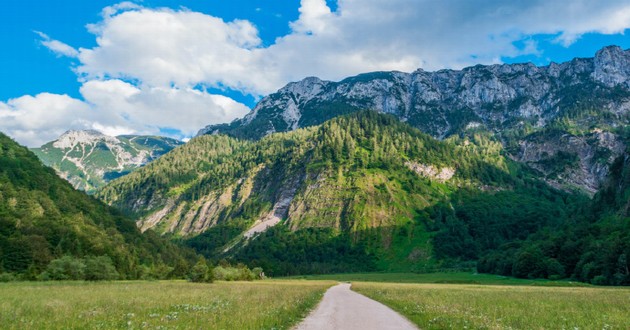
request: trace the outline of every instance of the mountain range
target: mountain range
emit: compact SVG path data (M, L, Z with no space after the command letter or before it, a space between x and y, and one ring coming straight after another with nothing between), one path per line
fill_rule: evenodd
M548 183L563 189L579 189L592 196L606 180L611 164L626 148L617 132L630 123L630 52L613 45L599 50L593 58L577 58L569 62L538 67L530 63L524 64L478 65L460 70L442 70L435 72L427 72L420 69L412 73L392 72L378 72L363 74L337 82L325 81L312 77L293 83L262 99L248 115L229 124L212 125L200 130L199 135L221 133L240 138L257 139L275 132L283 132L319 124L334 117L362 109L368 109L390 114L432 136L439 139L481 130L491 132L504 146L509 157L538 170Z
M262 99L248 115L229 124L207 126L198 136L149 163L121 176L96 190L95 197L125 213L145 233L157 232L216 261L226 259L262 267L270 275L364 271L426 271L475 268L479 271L528 278L568 278L600 284L629 285L630 225L630 165L630 53L612 45L599 51L594 57L540 67L531 64L479 65L461 70L368 73L334 82L311 77L289 85ZM57 141L56 157L64 159L62 150L74 150L79 161L91 154Z
M45 144L39 148L31 149L42 161L46 165L54 168L61 177L69 181L75 188L92 193L113 179L123 176L168 152L183 143L174 139L156 136L142 136L126 135L113 137L94 130L72 130L66 132L57 139Z

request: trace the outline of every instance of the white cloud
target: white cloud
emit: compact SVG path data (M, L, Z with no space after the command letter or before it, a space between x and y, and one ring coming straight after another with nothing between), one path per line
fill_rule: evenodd
M0 102L0 130L14 138L19 142L31 146L41 145L44 141L50 141L49 137L57 137L65 131L72 128L81 129L85 128L84 118L90 117L90 109L84 102L65 95L44 93L34 96L24 96L4 102Z
M162 88L140 88L119 80L95 81L84 83L80 91L85 101L62 95L45 93L34 96L25 96L0 103L0 131L7 133L21 143L31 147L41 145L56 138L68 129L95 129L109 135L134 134L156 134L165 135L160 130L165 128L176 129L179 133L170 135L178 138L192 136L202 127L210 123L223 123L244 115L249 111L247 107L228 98L192 89Z
M288 82L312 75L334 80L367 71L382 70L412 71L419 67L429 70L460 67L478 63L495 63L503 56L515 56L523 53L537 54L535 43L530 43L523 49L517 49L513 43L534 34L559 34L558 41L567 46L586 32L619 33L630 27L630 3L626 0L607 1L606 5L588 0L563 1L541 0L508 2L500 0L477 2L465 0L436 1L430 0L339 0L337 12L332 12L324 0L301 0L299 20L290 23L292 33L278 39L268 47L263 47L256 26L246 21L226 22L219 18L187 10L151 9L128 5L109 12L100 23L90 28L96 34L98 47L80 50L78 71L87 79L108 77L137 79L151 86L165 86L172 84L183 87L201 83L210 86L225 86L260 96L274 91Z
M42 39L40 42L41 44L53 52L60 56L72 57L73 58L77 57L79 53L76 49L60 41L51 39L48 35L38 31L33 31Z
M39 32L42 44L57 54L77 58L76 70L82 83L80 101L64 95L43 94L22 97L0 104L0 129L7 132L23 143L34 145L50 140L70 127L96 128L108 132L159 133L161 128L177 129L188 136L207 124L228 122L245 114L249 109L231 99L197 90L194 86L225 87L260 96L272 92L289 82L312 76L335 80L363 72L382 70L412 71L420 67L426 70L461 67L478 63L498 63L501 57L540 53L537 43L529 37L538 34L557 35L557 42L568 46L586 33L620 34L630 27L630 3L626 0L609 0L604 3L587 0L545 0L515 1L491 0L480 2L465 0L338 0L337 10L333 13L323 0L301 0L299 19L290 23L291 32L267 46L262 44L256 25L244 20L230 21L186 9L148 8L129 2L103 8L101 21L87 27L95 35L97 47L76 49ZM525 46L520 49L513 45L517 41Z

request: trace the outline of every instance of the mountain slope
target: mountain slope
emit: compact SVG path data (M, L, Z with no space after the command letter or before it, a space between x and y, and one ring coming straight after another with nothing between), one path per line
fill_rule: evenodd
M262 266L272 274L361 270L419 270L467 263L506 241L522 239L549 223L566 219L573 198L531 178L531 173L502 155L502 146L481 133L468 138L437 141L393 117L369 111L363 111L331 120L319 126L268 136L256 142L215 135L201 136L141 169L108 185L97 194L99 198L134 215L140 227L180 236L192 246L211 257L231 256L235 259ZM459 224L448 214L460 206L464 208L483 200L490 209L487 216L492 230L473 233L451 232ZM497 211L492 206L499 203L504 207Z
M592 203L585 204L572 221L551 226L521 242L505 245L481 258L477 268L481 271L523 277L547 277L552 276L561 277L569 275L578 280L601 285L630 285L630 191L630 148L626 148L623 155L616 160L611 168L611 175L602 190L596 194ZM626 143L630 142L630 129L621 135L625 138ZM554 273L548 273L551 267Z
M56 140L48 143L39 148L31 149L45 165L53 167L62 177L69 181L74 187L91 193L115 178L125 175L137 168L157 158L183 143L177 140L163 137L151 136L125 136L111 137L96 131L86 130L88 131L69 131L65 133Z
M612 162L625 150L617 129L630 123L630 52L611 45L598 51L594 58L575 59L569 62L540 67L528 64L495 65L487 66L479 65L461 70L444 70L433 72L418 70L412 73L392 72L377 72L364 74L337 82L324 81L313 77L291 84L266 97L246 116L229 124L207 126L199 134L225 133L235 137L257 139L274 132L283 132L319 124L334 117L362 109L370 109L394 115L403 121L439 139L472 131L484 130L494 133L512 157L540 171L546 181L558 187L569 189L576 187L592 195L605 183ZM557 168L557 158L566 158L563 167Z
M185 257L190 254L150 232L144 235L135 227L133 222L116 211L82 192L76 191L69 183L58 177L52 169L44 166L32 152L0 133L0 272L23 273L26 279L31 279L43 270L54 259L69 255L77 257L98 256L107 256L111 258L119 274L124 278L136 278L142 275L142 267L154 265L187 265ZM179 271L185 271L187 267L183 266Z

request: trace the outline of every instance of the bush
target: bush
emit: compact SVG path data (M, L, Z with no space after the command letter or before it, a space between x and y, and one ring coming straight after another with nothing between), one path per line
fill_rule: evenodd
M85 279L85 272L86 266L82 259L75 258L71 256L64 256L64 257L57 259L51 261L44 272L40 275L40 279L45 280L81 280Z
M85 260L85 279L91 281L111 280L115 280L119 278L119 274L114 266L112 261L110 257L106 256L100 256L98 257L87 257Z
M201 259L192 267L189 275L189 279L191 282L195 282L199 283L203 282L210 283L214 280L213 272L207 264L205 260Z
M262 278L263 273L262 268L256 268L257 273L251 270L244 265L240 265L236 267L228 266L216 266L212 271L214 278L218 280L231 281L251 281Z
M0 283L9 282L17 280L16 276L12 273L3 273L1 274L0 275Z
M595 276L591 281L592 284L597 285L605 285L609 284L608 280L605 276L601 275L597 275L599 276Z

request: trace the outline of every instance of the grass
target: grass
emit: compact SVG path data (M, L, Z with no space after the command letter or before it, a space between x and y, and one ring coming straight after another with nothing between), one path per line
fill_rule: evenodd
M0 284L0 328L5 329L183 329L286 329L296 324L319 302L324 292L333 282L287 281L221 282L210 284L196 284L179 281L143 282L136 281L100 283L72 282L6 283Z
M451 272L449 273L361 273L338 274L316 275L311 275L288 277L292 279L323 280L332 280L346 282L360 281L363 282L382 282L405 283L427 283L460 284L510 285L515 286L521 285L538 286L591 286L588 284L579 282L565 281L553 281L542 279L520 279L498 275L486 274L479 274L467 272Z
M630 289L586 287L574 288L552 287L432 284L358 282L353 284L352 289L389 306L402 314L423 329L627 329L630 325Z

